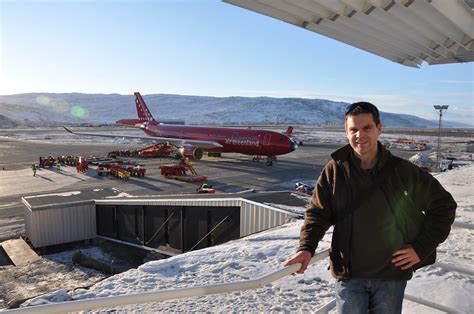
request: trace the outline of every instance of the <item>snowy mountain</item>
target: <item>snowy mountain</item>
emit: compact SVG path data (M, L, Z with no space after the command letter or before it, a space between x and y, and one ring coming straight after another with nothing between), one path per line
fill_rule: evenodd
M164 94L152 94L144 96L146 103L157 120L178 120L183 121L187 124L242 124L246 125L257 124L330 125L341 125L347 103L318 99L257 97L222 97L188 96ZM64 124L90 124L113 123L120 119L136 117L134 95L65 93L61 94L39 93L30 93L0 96L0 127L8 127L16 125L30 126L35 125ZM381 117L385 127L438 127L437 121L429 121L412 115L387 113L382 112ZM443 127L471 127L462 123L443 121Z

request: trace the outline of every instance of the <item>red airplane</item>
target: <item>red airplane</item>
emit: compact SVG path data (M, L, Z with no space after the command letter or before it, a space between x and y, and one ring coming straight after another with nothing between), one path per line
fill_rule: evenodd
M267 165L272 165L278 155L288 154L296 149L297 145L288 135L272 131L243 128L234 128L189 126L166 124L159 123L153 117L139 92L135 92L135 101L138 115L138 119L123 119L116 122L118 124L140 128L148 135L159 142L166 142L178 148L179 151L182 156L194 159L201 159L203 152L208 152L213 156L218 156L222 153L226 153L230 152L256 156L255 160L265 155L267 161ZM103 135L87 133L78 133L65 128L68 132L76 134L92 136L132 138L137 139L142 139L145 137ZM146 137L145 139L150 140L150 137Z

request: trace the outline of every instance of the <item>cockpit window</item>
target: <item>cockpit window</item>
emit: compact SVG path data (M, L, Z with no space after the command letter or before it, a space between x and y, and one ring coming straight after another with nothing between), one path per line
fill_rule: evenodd
M287 139L283 137L281 137L280 140L280 142L287 142Z

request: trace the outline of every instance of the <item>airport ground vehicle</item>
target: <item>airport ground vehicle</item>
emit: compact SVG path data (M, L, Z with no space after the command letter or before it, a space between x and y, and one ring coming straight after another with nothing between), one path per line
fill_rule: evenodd
M112 174L112 175L120 177L119 174L123 172L127 172L129 177L130 175L135 176L145 176L146 172L146 169L139 166L124 164L119 161L115 161L110 163L99 163L97 166L96 171L99 176ZM121 177L126 177L122 173Z
M57 161L62 164L65 165L72 166L77 166L78 156L67 155L63 155L58 157L57 156Z
M78 173L86 173L88 170L88 163L85 157L79 156L77 158L76 165L76 169Z
M176 149L167 143L159 143L136 149L123 150L117 151L108 152L108 156L112 158L121 157L142 157L146 158L163 157L168 157L172 155Z
M208 183L204 183L196 189L196 192L200 194L212 193L212 194L216 192L216 191L212 186L207 184Z
M96 169L96 173L100 176L109 175L110 173L110 165L98 164Z
M130 173L126 170L124 169L120 166L111 166L110 169L110 175L115 176L125 181L129 179L130 175Z
M99 163L104 163L113 161L113 159L109 157L93 156L88 156L86 159L86 160L89 164L96 165L101 164Z
M59 156L56 158L51 155L47 157L39 157L39 162L38 167L46 168L50 168L54 166L59 170L61 166L65 165L70 166L75 166L78 172L86 172L88 168L88 163L85 157L79 156L65 155Z
M207 177L203 176L198 176L196 171L187 158L182 158L178 164L175 164L160 166L160 170L161 174L167 178L170 178L182 181L188 182L203 181L207 180ZM188 171L193 175L187 175L186 172Z
M295 185L295 192L299 193L297 194L308 195L312 195L314 188L302 182L296 182Z
M39 167L44 168L51 168L55 163L55 158L51 155L47 157L39 157Z
M138 164L137 166L131 165L122 164L121 166L122 168L130 173L130 175L135 176L139 176L137 177L143 176L141 177L145 176L146 172L146 169L141 167Z

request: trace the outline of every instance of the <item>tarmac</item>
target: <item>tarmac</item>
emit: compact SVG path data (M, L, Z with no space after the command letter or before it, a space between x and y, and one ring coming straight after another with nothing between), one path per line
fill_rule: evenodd
M25 206L21 202L21 197L43 194L77 191L91 191L95 189L116 189L121 193L139 196L194 193L200 182L188 183L166 178L160 174L159 166L176 162L171 158L134 159L147 170L146 177L132 177L127 181L122 181L117 178L97 176L93 165L86 174L77 173L75 167L62 166L59 173L55 168L38 170L36 176L32 176L31 163L38 163L39 156L79 155L105 155L110 151L128 148L136 148L137 146L95 143L91 144L56 144L45 141L39 142L0 138L0 170L0 189L0 241L15 237L23 231ZM295 182L316 180L330 156L341 144L308 142L290 154L279 156L273 166L267 166L265 162L253 162L251 156L236 154L225 154L219 158L204 156L202 160L194 161L193 165L200 176L206 176L208 184L213 186L217 191L229 193L252 189L259 191L281 191L293 189ZM414 153L401 151L397 154L407 159Z

